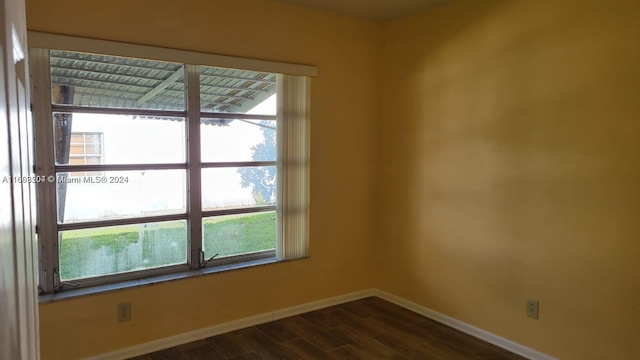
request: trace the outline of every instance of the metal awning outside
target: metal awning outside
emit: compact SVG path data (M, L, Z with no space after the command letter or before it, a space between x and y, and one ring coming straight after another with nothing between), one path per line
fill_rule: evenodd
M172 110L185 110L184 80L185 70L183 65L174 63L63 51L51 50L50 55L52 85L69 88L72 92L68 105L139 109ZM201 106L202 111L217 112L245 113L275 93L276 85L276 74L201 66L200 80Z

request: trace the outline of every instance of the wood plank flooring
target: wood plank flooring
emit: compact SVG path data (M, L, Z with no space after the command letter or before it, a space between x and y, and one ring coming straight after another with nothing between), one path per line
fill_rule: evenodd
M372 297L236 331L137 357L130 360L206 360L323 359L331 360L376 359L403 360L414 359L437 360L514 360L523 358L376 297Z

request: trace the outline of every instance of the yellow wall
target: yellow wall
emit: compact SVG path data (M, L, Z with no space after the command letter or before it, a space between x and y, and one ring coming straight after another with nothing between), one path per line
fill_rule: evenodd
M561 1L470 0L462 1L389 23L383 27L383 84L377 193L380 237L376 241L380 288L481 328L562 359L637 359L640 352L640 168L640 1L565 0ZM528 297L540 300L540 321L525 318L525 301Z
M29 29L201 51L317 65L321 71L312 88L312 185L311 260L278 264L49 304L40 305L43 359L68 359L101 353L247 316L375 286L481 328L562 359L634 359L640 351L636 337L640 330L640 225L640 173L639 120L640 48L638 44L640 5L636 0L574 0L552 1L463 0L391 22L383 26L261 0L223 1L192 0L191 6L166 0L104 2L27 0ZM134 321L115 323L115 304L132 300ZM524 317L526 298L539 299L541 318L537 321Z
M373 287L370 221L373 209L371 201L375 133L371 125L376 113L373 107L378 92L381 26L340 16L259 0L128 1L116 0L99 2L76 0L57 1L27 0L29 30L34 30L247 57L317 65L321 75L312 82L311 208L310 259L231 272L48 304L41 304L41 345L44 360L66 360L98 354L256 314ZM125 323L116 323L116 303L132 300L133 321Z

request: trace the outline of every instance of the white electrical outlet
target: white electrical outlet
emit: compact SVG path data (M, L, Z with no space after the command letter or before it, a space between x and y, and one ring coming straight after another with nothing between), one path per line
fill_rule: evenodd
M130 321L131 319L131 302L128 302L124 303L119 303L117 306L117 321L119 322Z
M539 302L536 300L527 300L527 302L526 315L531 318L535 319L539 319Z

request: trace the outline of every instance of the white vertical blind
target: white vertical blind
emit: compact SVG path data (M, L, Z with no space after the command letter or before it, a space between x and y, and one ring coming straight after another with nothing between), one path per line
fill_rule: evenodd
M187 261L191 266L192 270L200 268L200 254L203 248L202 212L201 187L201 136L200 132L201 128L200 115L200 79L198 66L194 65L186 65L185 88L185 94L187 98L187 108L188 114L187 121L188 127L187 131L188 157L188 197L187 195L189 217L188 220L188 247L190 250L187 256Z
M305 76L285 75L280 75L277 82L278 90L278 125L277 129L278 149L278 214L279 220L278 235L279 239L276 254L278 259L287 260L306 257L308 252L309 184L309 164L310 92L310 78Z

